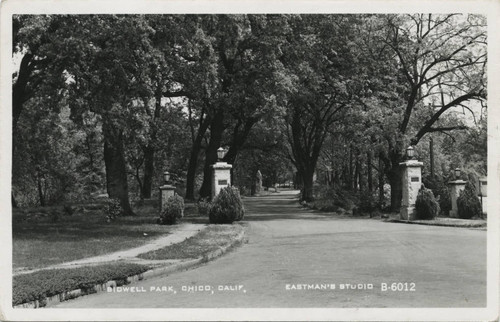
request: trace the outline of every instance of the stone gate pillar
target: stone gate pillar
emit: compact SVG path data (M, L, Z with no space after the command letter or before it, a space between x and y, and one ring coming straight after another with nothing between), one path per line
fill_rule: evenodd
M457 199L460 193L460 191L464 190L466 183L466 181L462 180L458 180L450 181L449 184L450 193L451 205L452 207L449 213L450 217L456 218L458 215Z
M175 193L175 186L171 185L166 183L167 184L165 184L159 188L160 192L160 213L162 212L169 197L173 196Z
M212 199L219 193L221 189L231 185L231 178L230 171L233 166L225 162L218 162L210 166L213 168L212 185Z
M402 184L402 200L400 212L400 218L403 220L411 220L415 219L415 204L419 189L420 189L422 184L421 179L421 170L423 163L416 160L409 160L399 164L403 167Z

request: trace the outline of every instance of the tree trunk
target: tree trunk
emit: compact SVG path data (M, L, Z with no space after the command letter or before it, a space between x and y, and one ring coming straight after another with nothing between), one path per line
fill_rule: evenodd
M302 178L303 184L302 189L301 200L308 202L314 200L313 191L313 183L314 171L314 167L306 167L303 172Z
M40 205L42 207L46 206L45 196L44 195L42 185L42 179L40 175L38 175L37 180L37 185L39 197Z
M123 143L123 131L114 129L106 120L103 123L104 145L104 157L106 173L106 181L109 198L119 199L125 216L134 215L129 202L127 177Z
M370 152L367 152L367 178L368 190L370 194L373 192L373 186L372 167L372 157Z
M362 177L361 170L361 163L359 159L359 154L356 158L355 166L354 185L353 187L355 192L357 192L359 187L360 192L361 191L363 190L362 188L361 175Z
M141 192L141 197L147 199L151 198L152 190L152 184L154 172L154 160L155 150L150 144L144 148L144 172L142 185Z
M12 208L18 208L18 204L12 191L11 194L11 202Z
M200 189L200 197L205 198L211 198L212 178L212 172L213 170L211 166L212 165L217 162L217 149L221 146L222 135L224 131L223 113L217 113L211 123L210 128L210 138L206 153L204 169L204 177L202 185Z
M353 177L354 170L353 167L353 158L352 145L349 149L349 155L348 178L347 182L349 191L350 190L352 190L354 186Z
M380 158L379 157L378 174L378 179L379 199L379 207L382 211L385 200L384 199L384 173L383 168L384 170L384 164L382 159Z
M433 140L432 136L429 140L430 156L430 169L431 177L433 180L434 176L434 149L433 144Z
M196 137L193 144L190 155L188 166L186 188L186 200L194 200L194 185L196 176L196 172L198 163L198 159L201 148L201 145L206 132L210 123L208 119L205 119L201 124Z
M398 165L397 167L393 166L388 174L388 178L391 189L391 212L397 212L400 210L402 198L402 179L401 172Z
M27 89L29 80L33 70L33 54L28 53L23 56L20 65L18 77L15 84L13 84L12 91L12 128L13 134L16 130L18 121L22 112L24 102L28 100L30 96Z

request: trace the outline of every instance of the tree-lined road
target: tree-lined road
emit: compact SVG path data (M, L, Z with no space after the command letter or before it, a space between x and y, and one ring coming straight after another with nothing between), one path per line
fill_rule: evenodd
M296 191L245 199L248 243L218 259L198 268L140 282L127 286L141 292L100 293L61 303L56 307L67 308L154 308L291 307L480 307L486 306L486 232L471 229L385 223L378 220L333 217L325 213L314 212L300 207L296 200ZM381 291L382 283L387 283L388 287L397 282L404 288L408 287L408 291ZM347 284L362 284L363 290L340 289ZM298 290L304 284L313 289ZM209 291L199 291L200 286L208 287ZM189 287L197 292L186 292ZM372 283L374 289L368 289Z

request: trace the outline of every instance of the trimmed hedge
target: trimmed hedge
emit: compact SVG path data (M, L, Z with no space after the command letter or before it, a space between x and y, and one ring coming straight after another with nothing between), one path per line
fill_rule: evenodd
M460 191L459 197L457 198L458 218L465 219L469 219L475 217L480 217L482 214L482 210L480 201L477 195L478 195L474 185L470 181L466 183L464 190Z
M420 219L427 220L434 219L438 215L440 211L440 207L438 202L434 196L432 190L426 188L423 184L418 193L415 206L416 214L416 219Z
M171 225L176 224L177 220L183 217L184 211L184 199L176 194L170 197L169 197L161 214L159 220L158 219L159 224L164 224Z
M151 268L144 265L124 263L118 264L109 264L97 266L66 269L62 269L44 270L28 274L18 275L13 277L13 305L16 305L36 300L42 300L46 297L54 296L63 292L79 289L87 289L92 287L97 284L101 284L111 280L121 280L125 282L127 277L143 273Z
M210 223L217 224L229 224L243 219L244 215L244 208L238 189L234 188L230 186L227 186L220 191L211 204L209 211L209 219Z

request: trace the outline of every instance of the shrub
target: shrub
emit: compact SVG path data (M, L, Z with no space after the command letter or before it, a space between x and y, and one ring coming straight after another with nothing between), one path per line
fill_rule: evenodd
M106 222L110 222L116 219L116 217L120 216L124 213L123 212L120 201L119 199L107 199L104 208L104 212L106 216Z
M361 192L359 204L359 209L360 211L365 213L369 213L373 212L376 208L376 203L375 199L369 191Z
M208 215L209 210L211 205L209 201L207 199L203 198L204 199L199 200L197 204L198 211L199 215L205 216Z
M223 188L215 198L212 203L209 210L209 219L210 223L217 224L228 224L243 219L244 213L244 209L243 205L238 189L229 186L224 188Z
M429 188L428 190L423 184L418 193L416 202L415 206L416 210L416 219L422 219L427 220L432 219L438 215L440 210L438 202L434 196L433 192Z
M164 224L171 225L176 224L177 220L183 217L184 211L184 200L180 195L175 194L175 195L169 197L162 212L161 212L159 220L158 219L159 224Z
M72 216L75 212L75 208L71 207L73 206L68 205L64 205L63 209L64 215L68 216Z
M458 217L464 219L469 219L476 216L481 216L482 211L480 202L477 196L476 190L473 184L469 181L466 185L464 189L460 193L457 199Z
M424 177L423 182L427 188L431 189L437 199L439 203L440 209L441 214L447 215L451 209L451 199L448 185L447 184L448 178L436 175L435 177Z
M350 210L356 206L359 202L358 198L350 193L338 188L329 187L329 186L324 185L322 186L318 186L315 192L314 200L312 204L313 209L317 209L323 211L333 212L337 212L341 213L347 210Z

